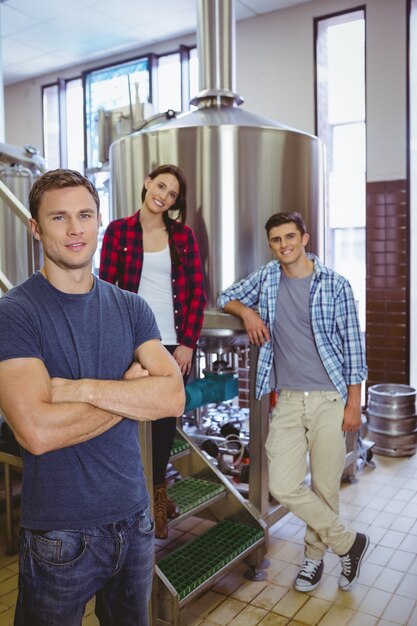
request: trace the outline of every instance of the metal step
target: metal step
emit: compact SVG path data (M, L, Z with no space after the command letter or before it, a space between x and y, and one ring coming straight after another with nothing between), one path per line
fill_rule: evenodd
M190 447L188 442L183 439L175 438L171 450L171 460L179 458L190 453Z
M175 525L189 515L198 513L201 510L211 505L218 500L227 496L226 487L222 484L216 483L201 479L188 476L173 484L167 487L168 496L177 504L180 514L175 520L171 520L169 525Z
M206 532L192 540L169 555L164 557L157 562L157 567L176 596L177 596L179 608L208 586L212 585L219 576L224 574L224 570L243 558L252 550L264 542L264 533L262 529L249 526L225 519L220 521Z
M185 626L189 623L187 617L188 605L244 559L253 574L257 576L265 559L267 527L256 509L242 497L224 474L210 462L196 445L182 431L178 430L171 455L172 469L176 472L176 480L167 487L169 497L179 506L180 516L168 522L171 528L189 516L196 516L213 524L207 532L170 551L171 544L166 544L156 555L155 575L152 596L152 625L157 626Z

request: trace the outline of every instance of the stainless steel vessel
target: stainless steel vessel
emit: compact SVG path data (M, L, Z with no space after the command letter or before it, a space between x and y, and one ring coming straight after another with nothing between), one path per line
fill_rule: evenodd
M415 454L417 447L417 424L416 389L407 385L395 384L377 384L368 388L367 420L368 431L371 439L375 442L374 453L387 456L409 456Z
M323 173L322 144L318 138L245 111L237 106L242 100L234 91L234 32L233 3L229 0L200 0L198 4L198 41L200 72L200 93L193 100L198 109L134 133L113 143L110 149L112 210L113 218L130 215L140 207L142 183L146 175L157 166L164 163L175 163L183 169L188 179L188 223L196 234L202 257L209 308L214 308L218 292L271 259L264 228L269 215L278 211L300 211L305 218L311 237L310 250L320 254L323 246L323 210L322 185Z

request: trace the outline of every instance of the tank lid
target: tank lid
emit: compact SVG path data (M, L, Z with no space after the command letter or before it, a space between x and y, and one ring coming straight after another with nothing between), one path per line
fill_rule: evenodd
M368 393L376 396L393 397L407 397L416 395L416 389L410 386L401 384L379 384L369 387Z
M207 127L224 126L249 127L280 130L317 140L316 136L310 134L266 118L257 115L235 106L222 106L218 107L208 106L208 107L182 113L170 119L163 119L156 121L150 126L137 131L140 133L157 132L164 130L179 128L196 127L202 126Z

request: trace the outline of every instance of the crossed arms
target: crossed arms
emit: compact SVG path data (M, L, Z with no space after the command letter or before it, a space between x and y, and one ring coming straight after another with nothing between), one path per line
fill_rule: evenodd
M0 362L0 406L18 442L27 450L36 455L87 441L105 432L125 418L141 421L158 419L167 415L178 416L183 413L185 397L181 373L175 361L159 340L148 340L135 350L135 360L125 374L123 380L102 380L88 379L72 380L57 378L51 379L42 360L35 358L17 358Z

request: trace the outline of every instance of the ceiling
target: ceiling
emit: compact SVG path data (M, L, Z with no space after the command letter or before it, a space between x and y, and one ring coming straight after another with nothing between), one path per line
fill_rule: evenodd
M0 0L1 60L4 86L10 84L93 60L141 47L150 47L157 42L196 32L196 0ZM235 0L236 21L308 1L303 0Z

